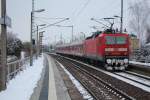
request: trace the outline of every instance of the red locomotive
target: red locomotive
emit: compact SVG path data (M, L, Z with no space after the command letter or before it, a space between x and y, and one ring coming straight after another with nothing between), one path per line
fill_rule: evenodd
M124 70L128 67L129 57L129 38L128 34L119 33L115 33L114 31L107 29L106 31L102 32L96 32L91 36L85 39L85 40L81 42L77 42L68 44L64 44L60 46L56 46L56 53L68 55L73 56L81 57L86 59L87 58L91 60L99 61L103 63L105 68L108 70Z

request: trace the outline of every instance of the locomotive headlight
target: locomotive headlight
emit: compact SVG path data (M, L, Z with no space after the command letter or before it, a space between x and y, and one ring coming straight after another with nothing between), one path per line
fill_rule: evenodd
M111 63L111 59L107 59L107 63L110 64Z
M128 63L128 59L124 59L124 63Z

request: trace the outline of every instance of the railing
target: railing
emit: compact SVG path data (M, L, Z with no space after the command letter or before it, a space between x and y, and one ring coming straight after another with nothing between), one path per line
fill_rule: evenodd
M10 80L16 76L17 74L18 73L24 69L25 67L26 69L26 65L30 63L29 62L30 58L28 56L27 58L19 60L13 62L7 63L7 70L6 68L7 72L7 82L9 82L9 80Z

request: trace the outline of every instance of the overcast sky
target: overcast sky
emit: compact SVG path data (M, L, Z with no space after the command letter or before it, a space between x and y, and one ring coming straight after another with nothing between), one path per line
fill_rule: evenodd
M65 18L69 16L70 20L59 24L60 25L74 25L74 36L77 36L81 34L80 32L83 32L87 34L85 35L90 35L90 31L91 32L95 30L89 27L94 25L102 27L103 26L99 24L90 20L92 17L97 18L111 17L115 15L120 15L120 4L121 0L35 0L35 9L39 9L43 8L47 10L44 12L35 14L36 17L43 17L46 19L40 18L36 18L35 22L37 23L35 24L42 24L44 23L49 24L58 21L58 19L57 20L47 19L49 18ZM31 6L32 0L7 0L7 13L12 19L12 28L8 30L18 34L18 37L23 41L29 41L30 39L30 18ZM71 28L63 28L53 27L55 26L45 29L44 38L45 43L53 43L55 40L55 36L58 41L60 38L60 34L62 34L62 35L65 40L69 40L71 37ZM124 27L127 27L128 23L129 5L129 3L134 0L124 0ZM119 20L115 20L117 24L115 25L118 26L119 24Z

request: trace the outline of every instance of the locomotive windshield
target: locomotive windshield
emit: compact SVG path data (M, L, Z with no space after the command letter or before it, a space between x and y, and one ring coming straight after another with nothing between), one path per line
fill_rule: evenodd
M116 44L126 44L126 37L124 37L118 36L120 37L116 37Z
M106 36L106 44L110 45L113 44L126 44L126 37L120 36Z

